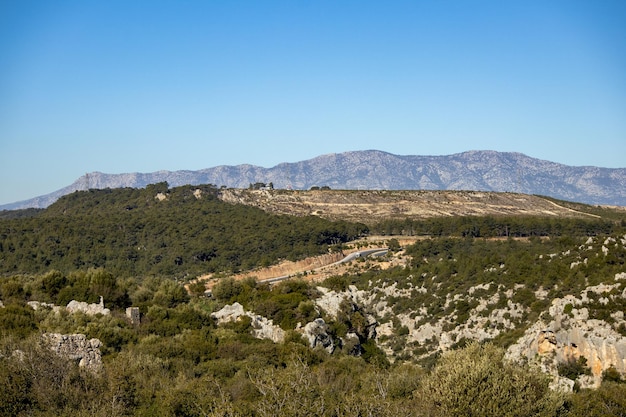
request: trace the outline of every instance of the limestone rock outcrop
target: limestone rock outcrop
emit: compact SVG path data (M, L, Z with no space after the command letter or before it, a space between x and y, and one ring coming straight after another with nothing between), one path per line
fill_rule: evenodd
M267 339L271 340L276 343L284 342L285 336L285 331L278 326L273 324L273 321L261 316L248 312L247 315L251 318L252 334L255 337L259 339Z
M28 301L27 304L31 308L36 311L42 308L47 309L45 308L50 309L56 313L60 312L61 307L53 304L43 302L33 301Z
M98 315L96 314L109 315L110 313L110 309L104 307L104 301L102 295L100 298L100 302L91 304L85 302L81 302L73 300L69 302L66 308L71 313L78 312L82 312L88 315Z
M251 334L255 337L261 339L269 339L276 343L284 341L285 337L285 331L278 326L273 324L273 321L266 318L244 310L243 306L237 302L233 304L224 306L220 311L212 313L212 317L216 319L218 324L219 324L240 320L244 315L251 319Z
M363 306L367 304L369 295L367 291L359 290L354 286L350 285L347 290L342 292L332 291L324 287L317 287L317 289L323 295L315 300L315 304L326 312L330 317L337 318L339 312L342 304L346 300L353 304Z
M51 350L57 354L77 362L79 366L95 371L102 370L102 362L100 348L101 344L100 340L95 338L89 339L83 334L74 334L68 335L53 333L43 335L44 340L47 342Z
M330 353L334 352L335 344L328 332L328 326L322 318L318 318L313 321L306 324L302 329L302 334L305 339L307 339L311 348L321 347Z
M244 315L245 313L243 306L240 303L236 302L234 304L225 306L220 310L211 314L211 316L217 320L217 324L228 323L226 322L236 321L239 317Z
M580 298L571 295L553 300L548 316L551 320L541 320L532 325L518 341L507 350L507 358L516 361L526 362L537 365L545 372L554 376L556 385L573 387L574 381L569 382L558 376L558 364L570 361L576 361L583 356L591 372L591 377L577 379L582 387L598 387L602 380L602 373L612 367L622 375L626 377L626 337L615 330L624 324L624 314L611 315L615 323L611 324L603 320L589 319L589 310L585 306L589 301L588 295L593 292L601 299L606 297L607 301L617 295L609 294L614 288L611 284L586 288L581 294ZM621 293L616 297L623 297Z

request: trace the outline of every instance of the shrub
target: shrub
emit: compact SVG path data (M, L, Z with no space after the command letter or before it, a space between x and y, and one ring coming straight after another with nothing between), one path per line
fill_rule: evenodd
M597 390L584 390L572 396L570 407L570 415L574 416L597 417L621 417L625 415L623 410L626 410L626 385L612 382L603 383Z
M214 286L212 290L212 294L217 300L222 301L228 303L240 294L243 288L241 284L233 278L229 278L222 279Z
M205 284L201 281L195 281L197 282L190 283L188 287L189 292L192 296L196 296L196 297L204 295L206 288Z
M0 308L0 335L12 335L20 338L24 338L36 330L37 326L35 322L35 316L33 310L28 306L12 303L3 308Z
M322 281L321 285L331 290L342 292L348 289L349 282L347 278L343 276L332 276Z
M591 371L587 365L587 359L581 355L578 359L570 358L568 361L559 363L557 366L557 368L559 375L568 378L572 380L576 380L580 375L590 375Z
M405 325L399 326L397 334L400 336L404 336L409 334L409 328Z
M620 373L614 366L610 366L609 368L603 371L602 376L602 381L620 383L625 382L624 379Z
M544 415L554 413L562 403L558 395L549 390L547 377L517 365L503 362L504 350L491 344L483 345L473 342L462 349L445 353L432 372L426 378L416 393L419 403L427 408L427 414L434 416L518 416L523 417Z

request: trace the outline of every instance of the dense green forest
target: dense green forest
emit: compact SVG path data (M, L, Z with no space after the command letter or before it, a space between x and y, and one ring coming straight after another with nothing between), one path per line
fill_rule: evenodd
M356 238L368 230L364 225L328 221L315 216L297 217L273 215L253 207L224 203L216 197L217 189L212 186L188 186L169 189L165 182L140 189L89 190L65 196L45 210L35 212L32 216L0 220L0 274L43 272L52 269L68 272L79 269L103 267L117 275L132 276L166 276L181 279L211 272L236 271L273 264L282 259L292 260L329 252L329 248Z
M0 221L0 407L0 416L381 416L626 416L626 385L619 374L607 372L600 388L564 394L549 389L549 377L528 367L506 361L503 353L533 320L543 316L552 298L579 293L590 285L612 282L617 273L626 272L626 250L618 242L626 233L624 219L619 216L587 220L520 218L455 218L383 223L371 226L304 217L274 216L255 208L222 203L213 186L168 188L166 183L143 188L81 192L66 196L47 209L17 216L4 216ZM204 272L232 272L329 251L369 232L425 235L401 253L410 262L386 270L378 266L387 259L356 259L354 272L333 276L317 284L298 279L269 286L252 279L237 281L225 275L206 298L203 285L186 291L180 281ZM461 340L443 354L433 343L408 343L406 327L397 318L424 310L419 322L444 320L450 329L464 322L480 297L496 300L480 313L486 315L511 301L528 307L521 316L510 318L511 328L498 328L497 336L483 343ZM314 304L326 290L344 291L350 287L374 293L374 300L388 303L391 312L377 319L380 325L392 323L393 334L373 339L368 335L366 316L372 313L353 302L342 302L336 317ZM52 353L41 337L49 333L80 334L101 340L102 366L97 372L80 367L76 360ZM234 302L270 320L287 333L283 342L253 338L250 318L218 325L211 314ZM338 342L332 353L322 348L311 348L296 328L321 317L328 325L329 334ZM626 311L623 299L602 300L590 293L589 317L614 322L614 311ZM101 295L112 314L91 315L54 308L74 300L97 303ZM139 307L141 322L133 323L124 313L127 306ZM584 362L562 370L564 375L585 373ZM34 310L28 302L49 303ZM349 334L357 338L352 344L344 342ZM400 251L396 241L390 240L393 251ZM387 355L382 347L390 347L394 354ZM539 289L546 292L546 298L537 297ZM624 284L611 290L621 294Z

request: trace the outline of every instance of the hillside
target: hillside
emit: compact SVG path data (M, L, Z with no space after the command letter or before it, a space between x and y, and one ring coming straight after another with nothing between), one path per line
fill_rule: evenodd
M0 416L39 415L156 416L361 416L366 415L440 417L452 415L519 416L620 416L626 408L626 211L513 193L331 190L307 191L219 189L211 185L171 187L161 182L142 189L126 188L77 192L64 197L46 209L0 218ZM293 278L269 285L264 279L291 273ZM333 264L347 253L358 255L343 263ZM373 248L388 248L377 256L366 254Z
M253 183L273 183L275 188L307 190L314 186L328 186L335 189L370 190L466 190L508 192L549 196L558 199L597 205L611 205L626 206L626 168L613 169L589 166L575 167L537 159L518 153L487 151L470 151L457 154L440 156L398 155L372 150L323 155L304 161L282 163L270 168L266 168L247 164L235 166L220 166L194 171L190 170L111 174L96 172L86 174L67 186L49 194L28 200L0 206L0 210L9 210L25 208L45 208L62 196L78 190L117 188L142 188L149 184L167 182L172 186L211 184L233 188L246 188Z
M442 236L548 236L572 233L590 235L615 230L626 213L620 210L557 202L541 197L509 193L450 191L377 191L334 190L310 191L218 189L212 185L169 187L165 182L139 189L125 188L77 192L64 197L43 211L26 211L31 216L8 216L0 221L3 231L0 243L0 273L34 273L54 269L69 271L76 268L103 267L117 274L174 276L180 279L211 273L246 270L275 263L281 260L295 260L326 253L337 245L367 234Z
M251 206L230 204L217 199L218 191L214 186L187 186L168 188L167 184L161 183L138 189L91 190L67 195L43 211L31 213L32 217L23 217L0 219L0 274L37 273L53 269L68 272L77 269L101 267L121 276L139 276L154 275L180 279L211 272L236 271L274 263L282 259L296 260L304 257L327 253L330 247L356 238L367 230L366 226L342 221L332 221L314 216L295 217L272 214Z
M390 219L423 219L437 217L472 216L519 216L594 218L599 218L598 214L593 214L591 208L582 205L576 210L543 197L513 193L504 193L469 191L422 191L326 190L292 191L280 190L224 189L220 191L219 198L223 201L254 206L269 212L299 216L314 215L333 220L355 221L370 224Z
M448 407L464 407L461 415L562 416L623 416L626 368L626 231L616 236L513 239L429 238L418 240L384 258L358 258L336 274L314 283L296 279L269 286L249 278L238 281L223 275L208 299L193 285L191 296L172 280L149 277L130 279L116 277L102 269L5 277L0 283L0 375L4 389L0 391L0 416L26 415L171 416L319 415L328 417L369 415L431 417L449 416ZM66 302L68 293L94 304ZM97 294L104 294L104 301L96 305Z

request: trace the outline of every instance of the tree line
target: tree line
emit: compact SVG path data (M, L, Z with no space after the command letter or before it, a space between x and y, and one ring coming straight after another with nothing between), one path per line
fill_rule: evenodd
M325 253L333 246L355 239L367 232L367 226L340 221L332 222L315 216L297 217L270 214L254 207L225 203L217 198L217 189L212 186L186 186L169 189L165 182L138 189L93 190L73 193L62 198L45 210L28 217L0 219L0 274L41 272L54 269L66 272L78 269L105 268L116 275L135 276L157 275L184 278L204 273L245 270L275 263L282 259L294 260Z

